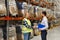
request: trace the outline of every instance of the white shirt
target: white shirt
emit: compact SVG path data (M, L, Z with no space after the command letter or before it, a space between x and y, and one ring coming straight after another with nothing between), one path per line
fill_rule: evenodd
M48 20L46 16L44 16L41 23L42 25L46 25L45 26L44 28L41 28L41 30L46 30L48 27Z

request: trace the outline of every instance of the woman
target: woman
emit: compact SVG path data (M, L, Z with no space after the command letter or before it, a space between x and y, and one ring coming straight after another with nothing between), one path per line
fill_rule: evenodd
M47 38L47 34L48 24L48 20L46 16L46 12L44 10L42 13L42 20L41 25L44 25L45 26L41 28L41 27L40 25L40 29L38 25L37 28L39 28L39 29L41 32L41 39L43 40L47 40L46 36ZM35 26L34 28L36 28Z
M48 24L48 20L46 16L46 12L44 10L42 13L42 20L41 24L46 26L42 28L39 28L40 31L41 29L41 39L43 40L47 40L46 36L47 38L47 34Z

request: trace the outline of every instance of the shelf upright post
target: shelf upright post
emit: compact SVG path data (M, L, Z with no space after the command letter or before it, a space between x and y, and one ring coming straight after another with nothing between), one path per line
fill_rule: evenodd
M6 1L7 13L7 17L9 17L9 0L4 0ZM8 32L9 24L9 20L5 20L7 21L7 40L8 40L9 37Z

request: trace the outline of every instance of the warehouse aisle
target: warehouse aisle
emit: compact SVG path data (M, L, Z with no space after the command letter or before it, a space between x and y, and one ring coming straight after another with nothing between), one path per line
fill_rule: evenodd
M60 26L58 27L57 27L48 31L47 40L60 40ZM30 40L41 40L40 36L37 36L32 39Z

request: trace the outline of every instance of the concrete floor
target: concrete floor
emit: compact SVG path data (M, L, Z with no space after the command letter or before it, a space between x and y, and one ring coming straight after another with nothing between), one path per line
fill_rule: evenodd
M48 31L47 40L60 40L60 26L58 27L57 27L53 29L51 29ZM30 40L41 40L40 34L39 36L36 36L32 39Z

